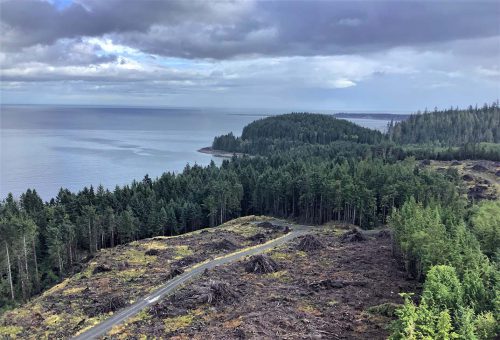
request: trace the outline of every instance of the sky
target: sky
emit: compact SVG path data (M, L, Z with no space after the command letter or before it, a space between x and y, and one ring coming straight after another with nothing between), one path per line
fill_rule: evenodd
M314 110L408 112L429 108L463 107L497 100L500 96L500 1L281 1L107 0L0 0L0 99L2 104L53 104L143 106L266 108L300 111Z

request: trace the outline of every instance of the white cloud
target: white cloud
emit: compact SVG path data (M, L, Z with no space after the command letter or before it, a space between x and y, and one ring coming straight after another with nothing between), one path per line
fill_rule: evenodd
M337 79L332 82L334 88L346 88L351 87L356 85L356 83L348 79Z

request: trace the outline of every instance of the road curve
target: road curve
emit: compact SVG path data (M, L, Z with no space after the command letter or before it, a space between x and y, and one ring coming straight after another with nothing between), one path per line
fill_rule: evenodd
M145 308L159 301L166 295L172 292L185 282L201 274L207 269L211 269L215 267L237 261L247 256L258 254L270 249L281 245L299 236L301 236L309 232L307 227L299 226L292 229L288 234L254 247L228 254L193 267L182 274L168 281L161 287L149 295L141 299L117 313L95 326L87 330L81 334L73 338L74 340L87 339L95 339L106 334L115 326L135 315Z

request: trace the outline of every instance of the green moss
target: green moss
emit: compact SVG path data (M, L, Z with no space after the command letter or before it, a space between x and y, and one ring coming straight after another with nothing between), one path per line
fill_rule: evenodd
M322 314L322 312L315 307L315 306L307 304L301 304L297 309L307 314L317 316L321 316Z
M98 324L102 321L108 317L108 315L101 315L99 316L98 316L86 319L85 324L84 322L83 328L78 331L75 335L76 336L81 334L94 326Z
M286 282L290 280L290 278L288 275L288 271L286 270L283 270L275 272L272 273L264 274L264 278L265 277L273 279L284 282Z
M151 256L145 255L144 251L136 249L129 249L122 254L118 256L117 260L120 261L125 261L133 265L146 265L155 261L156 261L156 256Z
M9 337L16 338L18 334L20 334L23 330L23 328L22 327L14 326L0 326L0 336L4 337Z
M66 289L63 291L63 295L67 295L65 296L71 295L78 294L84 290L85 290L85 287L75 287Z
M139 321L147 320L147 319L151 318L151 316L146 309L145 309L140 312L132 319L131 320L132 322Z
M290 260L294 257L292 253L276 252L274 252L270 254L270 257L276 261L285 260Z
M75 279L78 280L82 278L90 278L92 275L94 270L97 265L97 262L93 261L94 262L90 262L84 270L75 276Z
M57 314L53 314L46 317L45 318L44 323L45 325L50 326L56 325L62 322L63 320L62 316Z
M251 215L232 220L225 223L217 228L233 232L245 237L250 237L261 231L253 222L261 222L266 220L270 220L271 218L264 216L257 216Z
M146 242L142 242L139 244L141 248L143 248L145 251L150 250L163 250L167 249L166 241L150 240Z
M188 327L193 321L194 320L194 316L190 314L186 314L188 315L184 315L176 317L168 318L164 320L165 330L168 333L181 329Z
M129 270L117 271L115 275L119 278L125 281L130 281L130 280L141 276L145 273L145 269L127 269Z
M175 247L175 259L180 259L187 256L192 255L193 253L192 249L188 248L190 247L186 245L180 245Z

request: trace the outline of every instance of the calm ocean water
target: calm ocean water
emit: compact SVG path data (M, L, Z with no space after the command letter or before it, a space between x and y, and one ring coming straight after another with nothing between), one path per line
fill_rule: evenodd
M188 164L208 165L212 159L219 165L222 159L197 152L200 148L210 145L214 136L231 131L238 136L246 124L261 117L262 111L238 110L218 110L158 108L125 108L52 106L1 106L0 117L0 200L11 192L17 197L28 188L35 188L42 198L47 200L55 196L61 186L76 192L86 186L101 184L111 190L117 185L129 184L133 179L141 180L147 172L153 179L166 171L180 172ZM367 127L383 130L388 121L368 119L352 119L351 121Z

